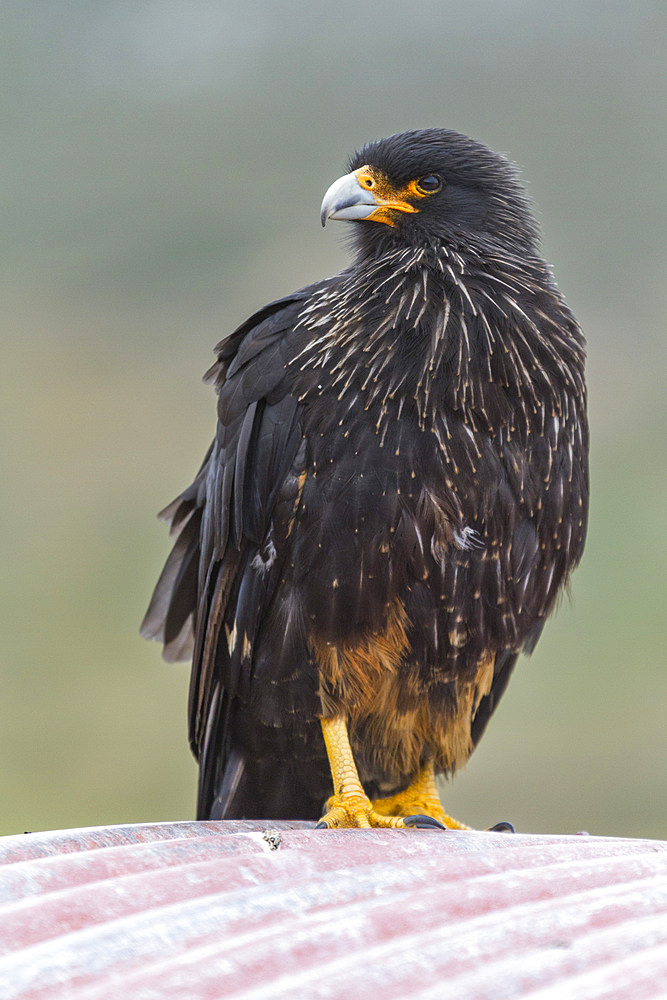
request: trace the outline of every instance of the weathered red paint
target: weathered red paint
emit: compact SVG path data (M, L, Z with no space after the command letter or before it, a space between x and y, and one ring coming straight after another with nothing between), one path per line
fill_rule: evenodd
M22 835L0 839L0 996L5 1000L112 1000L116 998L206 1000L217 998L288 1000L348 997L467 1000L526 997L554 1000L606 997L636 999L667 996L667 842L439 831L314 831L312 824L247 822L150 824ZM280 843L274 850L264 830L278 830Z

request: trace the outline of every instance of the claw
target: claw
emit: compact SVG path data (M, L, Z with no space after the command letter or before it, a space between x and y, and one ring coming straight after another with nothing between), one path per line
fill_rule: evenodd
M514 833L516 832L514 826L510 822L506 821L502 821L487 829L487 832L505 832Z
M419 829L431 829L448 830L446 826L433 817L425 814L417 814L402 818L406 827L413 827Z

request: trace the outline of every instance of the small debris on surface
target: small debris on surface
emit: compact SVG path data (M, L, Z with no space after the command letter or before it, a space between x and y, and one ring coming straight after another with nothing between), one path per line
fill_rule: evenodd
M263 838L268 844L271 850L277 850L281 845L281 835L278 830L269 828L263 831Z

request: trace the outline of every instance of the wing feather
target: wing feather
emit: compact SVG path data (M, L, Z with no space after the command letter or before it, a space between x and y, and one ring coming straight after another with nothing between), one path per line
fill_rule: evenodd
M220 791L230 745L230 728L235 698L250 698L255 643L281 571L280 540L285 537L298 493L305 452L298 403L286 386L284 338L289 337L306 291L271 304L255 314L217 348L217 360L206 376L218 393L218 425L215 439L193 484L161 513L177 536L142 625L142 635L165 642L165 657L172 659L193 655L189 705L190 744L200 763L200 813Z
M253 432L258 405L257 401L253 401L246 410L241 426L236 449L234 475L233 512L233 542L238 548L241 542L243 527L244 488L248 466L254 464L254 457L250 452L250 445Z

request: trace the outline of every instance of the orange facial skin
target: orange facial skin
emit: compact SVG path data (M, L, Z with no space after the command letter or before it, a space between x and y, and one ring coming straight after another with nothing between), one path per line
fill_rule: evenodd
M367 220L380 222L392 226L396 225L393 212L398 211L409 213L419 212L419 208L413 203L415 199L425 199L429 193L420 190L418 179L412 180L402 188L396 189L385 176L367 165L364 165L353 172L361 187L371 192L378 205L377 209L367 216Z

